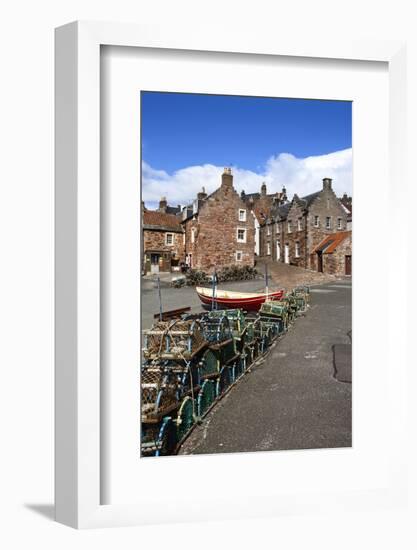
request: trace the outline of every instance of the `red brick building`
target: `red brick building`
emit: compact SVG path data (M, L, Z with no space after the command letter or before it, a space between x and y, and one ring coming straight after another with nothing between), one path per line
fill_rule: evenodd
M233 187L233 176L230 168L225 168L222 178L220 187L210 195L206 194L204 190L198 194L193 204L184 208L181 222L185 235L185 253L186 263L193 268L210 272L214 269L232 265L254 265L254 257L255 231L253 218L248 207Z
M166 213L166 209L171 207L167 207L164 197L161 201L159 210L148 210L143 208L142 213L142 231L143 269L144 273L149 273L168 272L179 269L180 262L184 260L184 233L181 225L179 216L172 213Z

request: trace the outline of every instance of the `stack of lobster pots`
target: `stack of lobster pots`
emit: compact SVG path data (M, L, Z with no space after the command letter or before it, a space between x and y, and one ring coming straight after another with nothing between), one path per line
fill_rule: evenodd
M141 420L142 424L141 451L142 456L158 456L175 454L195 423L200 421L210 409L245 373L250 365L266 352L274 340L285 333L297 317L308 309L309 301L309 288L298 287L278 300L264 302L256 316L251 316L241 309L216 310L192 315L183 315L178 319L156 322L145 334L140 384L141 388Z

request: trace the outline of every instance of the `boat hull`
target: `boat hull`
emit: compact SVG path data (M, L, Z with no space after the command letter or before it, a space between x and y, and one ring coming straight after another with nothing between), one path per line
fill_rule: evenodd
M235 309L239 308L248 311L258 311L262 304L267 300L279 300L282 296L284 292L282 289L268 294L253 294L252 296L238 297L230 297L214 296L214 303L218 309L230 308ZM205 295L197 289L195 289L202 303L206 305L213 305L213 297Z

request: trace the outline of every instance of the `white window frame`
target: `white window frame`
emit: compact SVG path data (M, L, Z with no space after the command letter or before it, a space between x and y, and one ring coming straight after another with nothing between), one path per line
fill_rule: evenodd
M314 227L319 227L320 225L320 217L318 215L314 215Z
M238 227L236 232L236 236L237 242L242 243L246 243L247 241L247 230L246 228ZM239 231L243 231L244 233L244 238L242 239L239 238Z
M326 216L325 227L327 229L331 229L331 216Z
M235 254L235 258L237 262L241 262L243 259L243 252L241 251L236 251ZM240 258L237 256L240 255Z
M269 241L267 244L267 255L271 255L271 245Z
M292 225L291 221L287 221L287 233L292 233Z
M342 228L342 218L340 217L338 217L337 227L340 231Z
M297 221L297 230L300 231L302 230L302 220L300 217Z
M280 227L279 222L276 222L276 234L279 234L280 232Z
M267 236L270 236L271 234L271 229L270 225L267 225Z
M300 242L298 241L296 241L295 246L295 257L298 258L300 257Z
M168 232L165 235L165 245L168 246L174 246L174 233ZM168 238L170 235L171 239L171 243L168 242Z
M238 218L239 222L246 222L247 220L247 213L246 209L239 209ZM243 216L240 215L244 214L243 215Z
M192 227L191 230L191 243L195 243L195 232L196 228L194 227Z

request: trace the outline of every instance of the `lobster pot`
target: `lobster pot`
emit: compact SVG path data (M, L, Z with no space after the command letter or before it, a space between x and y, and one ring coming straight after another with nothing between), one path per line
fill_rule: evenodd
M204 378L210 377L217 376L220 369L220 365L219 354L214 351L208 348L204 353L201 359L200 364L200 371L201 379L206 379Z
M245 340L245 344L247 345L253 343L253 342L255 338L255 332L254 323L252 322L246 324Z
M174 368L173 370L177 373L178 379L178 383L179 397L182 397L190 392L192 388L198 387L200 383L201 377L201 363L194 358L190 362L183 364L185 363L179 365L180 368Z
M204 415L212 404L216 397L216 388L214 380L205 380L198 394L197 399L197 412L200 417Z
M142 424L141 431L141 455L145 457L148 456L155 456L156 452L158 449L158 437L162 423L162 421L157 423L151 424Z
M145 331L145 341L143 353L145 359L160 359L179 360L184 359L189 360L205 347L206 343L200 322L192 319L186 320L178 319L173 321L160 321L154 324L150 330Z
M308 304L309 306L310 296L310 288L307 286L297 286L299 287L295 287L293 292L297 295L303 296L307 307Z
M176 448L178 439L177 434L176 424L171 417L164 417L161 421L155 424L142 424L141 453L143 457L154 456L163 456L172 455Z
M177 408L179 404L180 389L179 384L178 373L165 368L153 367L155 368L147 368L142 370L141 381L141 408L142 422L149 422L153 423Z
M307 309L309 301L309 297L310 291L308 287L297 287L291 292L294 297L297 303L298 309L304 311Z
M241 309L232 309L224 311L229 320L235 346L235 353L241 353L243 349L245 340L246 330L246 326L245 315Z
M220 311L213 311L203 316L201 320L202 331L204 339L211 344L215 343L216 344L228 340L232 338L232 333L229 320L224 310Z
M226 341L219 344L214 344L209 347L216 355L221 365L226 364L234 360L236 356L235 343L233 339L231 339Z
M278 331L276 332L280 333L286 330L288 322L288 309L287 304L282 301L277 302L266 302L262 305L259 313L260 317L263 321L277 324Z
M281 303L286 307L288 316L288 322L291 323L293 322L297 311L297 305L294 297L289 295L285 295L287 296L278 302Z

